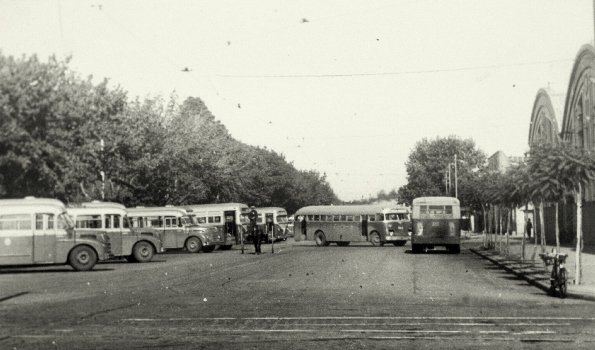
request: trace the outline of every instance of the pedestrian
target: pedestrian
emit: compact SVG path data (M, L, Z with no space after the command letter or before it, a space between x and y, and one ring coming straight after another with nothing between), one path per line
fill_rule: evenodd
M532 226L531 220L532 219L528 218L526 226L527 236L529 238L531 237L531 233L533 225Z
M248 217L250 221L249 226L249 233L251 234L255 250L255 254L261 254L261 234L256 222L257 218L258 218L258 214L254 207L255 206L251 206L251 210L248 215Z

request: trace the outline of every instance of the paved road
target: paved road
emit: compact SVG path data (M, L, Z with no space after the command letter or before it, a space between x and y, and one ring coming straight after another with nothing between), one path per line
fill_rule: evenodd
M270 245L262 246L267 253L260 255L242 254L237 250L198 254L183 253L159 255L155 261L147 264L103 263L90 273L77 273L66 267L0 269L0 348L190 348L343 348L442 348L446 347L521 348L595 347L595 302L588 300L551 298L465 249L459 256L439 252L417 255L409 253L409 247L373 247L366 245L315 247L310 242L275 244L276 254L270 254Z

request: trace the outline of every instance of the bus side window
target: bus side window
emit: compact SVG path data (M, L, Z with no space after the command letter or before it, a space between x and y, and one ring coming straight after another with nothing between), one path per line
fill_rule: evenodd
M377 214L376 213L377 219L377 221L384 221L384 214L379 214L381 213Z
M360 215L356 215L355 217L354 215L354 221L358 222L361 221Z
M10 215L0 215L0 230L31 230L31 219L30 215L26 214L14 214Z
M445 214L453 215L452 214L452 206L445 206Z
M105 214L104 224L105 224L104 228L107 229L113 228L112 227L112 215L107 214L106 216Z
M353 220L354 222L354 217L352 215L348 215L347 217L346 215L346 221L352 222Z
M314 215L314 221L320 221L320 215Z
M340 215L334 215L333 221L340 221Z
M426 205L422 205L421 207L420 205L420 214L428 214L428 207Z
M376 216L374 215L368 215L368 221L373 222L371 221L376 221Z

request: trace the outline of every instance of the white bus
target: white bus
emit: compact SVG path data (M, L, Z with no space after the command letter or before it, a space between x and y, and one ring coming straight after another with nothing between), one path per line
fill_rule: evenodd
M151 261L155 253L159 253L163 251L160 234L156 232L145 232L144 234L138 230L132 230L128 216L124 206L118 203L100 202L83 203L81 208L67 208L67 212L73 219L78 230L87 230L91 231L96 230L105 232L110 238L111 250L113 257L124 257L131 262L147 262Z
M295 240L315 240L318 246L324 246L335 243L340 246L346 246L353 242L369 242L375 246L381 246L387 243L391 243L396 246L404 246L409 238L410 222L410 210L405 207L388 207L376 205L329 205L325 206L312 206L301 208L295 213L294 234Z
M81 234L76 232L71 218L67 213L64 205L61 201L54 199L27 197L23 199L8 199L0 200L0 265L70 264L77 271L91 270L98 260L106 260L110 258L110 252L109 239L105 233Z
M275 241L286 240L288 234L287 230L288 224L288 217L287 212L284 208L276 207L263 207L261 208L255 208L258 214L257 220L256 222L263 235L263 241L268 243ZM268 228L267 222L272 222L272 230Z
M247 215L250 209L246 204L240 203L218 203L216 204L207 204L189 205L183 206L194 224L204 225L211 227L216 228L220 235L224 236L224 241L218 249L227 250L231 249L234 244L240 244L240 234L242 234L242 224L247 221Z

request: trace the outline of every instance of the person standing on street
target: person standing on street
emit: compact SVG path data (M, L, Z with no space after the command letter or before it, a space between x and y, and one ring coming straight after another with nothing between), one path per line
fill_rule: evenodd
M526 225L527 237L530 238L531 238L531 233L533 225L532 225L530 217L527 221Z
M251 206L251 210L248 215L249 221L250 221L249 226L249 231L252 236L252 238L255 250L255 254L260 254L261 252L261 237L256 221L258 217L258 214L254 207L255 206Z

